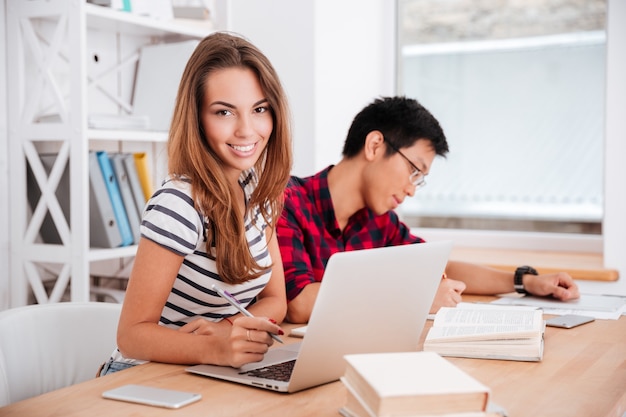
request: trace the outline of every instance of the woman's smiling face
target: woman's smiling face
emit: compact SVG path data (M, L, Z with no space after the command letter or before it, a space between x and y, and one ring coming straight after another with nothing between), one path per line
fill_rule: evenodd
M253 71L247 68L233 67L212 72L207 78L205 85L205 93L202 108L201 121L208 145L224 164L225 173L236 182L241 172L254 166L264 149L273 130L273 119L270 107L257 77Z

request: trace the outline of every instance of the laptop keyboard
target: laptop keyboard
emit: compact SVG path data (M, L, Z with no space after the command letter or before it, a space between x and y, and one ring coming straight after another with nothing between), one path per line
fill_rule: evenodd
M292 372L295 364L295 359L289 361L276 364L261 368L256 369L249 371L239 373L245 375L267 379L286 382L289 381Z

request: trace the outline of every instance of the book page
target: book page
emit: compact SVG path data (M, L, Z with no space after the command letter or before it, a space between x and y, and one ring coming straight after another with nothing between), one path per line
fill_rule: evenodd
M542 314L540 310L512 309L496 309L492 308L478 309L454 308L442 307L436 315L433 326L452 326L475 325L503 325L521 327L534 326L537 322L537 317L541 318Z
M487 338L496 339L517 339L533 337L540 335L543 327L543 319L541 310L496 309L492 308L478 309L448 308L444 307L440 309L436 316L432 327L427 336L427 340L442 338L453 340L483 339Z
M485 326L460 326L458 327L446 327L432 328L429 332L426 339L428 341L434 340L451 342L477 340L479 341L496 340L500 341L512 339L520 340L527 339L539 336L538 330L526 330L512 329L507 327Z
M569 314L579 314L588 315L598 319L611 319L616 320L620 318L622 314L626 314L626 297L613 295L605 295L581 294L579 299L566 301L562 301L541 297L528 296L520 297L504 296L490 303L495 306L532 306L535 308L540 308L547 314L554 314L558 315Z

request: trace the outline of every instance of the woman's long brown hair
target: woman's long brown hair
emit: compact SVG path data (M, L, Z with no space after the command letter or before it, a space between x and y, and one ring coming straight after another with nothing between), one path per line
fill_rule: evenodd
M231 284L240 283L259 276L272 267L263 268L259 265L250 252L244 229L244 219L235 203L238 193L230 187L224 173L223 163L208 146L201 124L201 115L207 77L214 71L235 67L251 69L258 77L260 85L269 103L273 119L273 130L263 153L255 165L260 182L252 194L247 210L259 207L264 218L273 229L282 210L284 189L289 178L292 162L290 117L286 96L276 72L266 56L248 41L234 34L220 32L208 36L201 41L188 61L180 82L169 135L168 148L168 170L173 177L185 177L191 180L193 198L197 208L209 221L206 245L207 253L212 256L214 246L218 273L223 281Z

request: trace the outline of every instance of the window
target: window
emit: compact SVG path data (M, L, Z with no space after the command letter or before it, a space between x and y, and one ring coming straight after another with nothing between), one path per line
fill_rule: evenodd
M498 2L497 7L488 2L442 2L435 0L399 0L399 92L417 99L439 119L447 135L451 151L446 159L436 159L426 186L403 204L402 211L406 221L412 226L562 232L600 234L603 211L603 162L606 37L605 33L606 5L604 0L577 2L572 0L525 2Z

